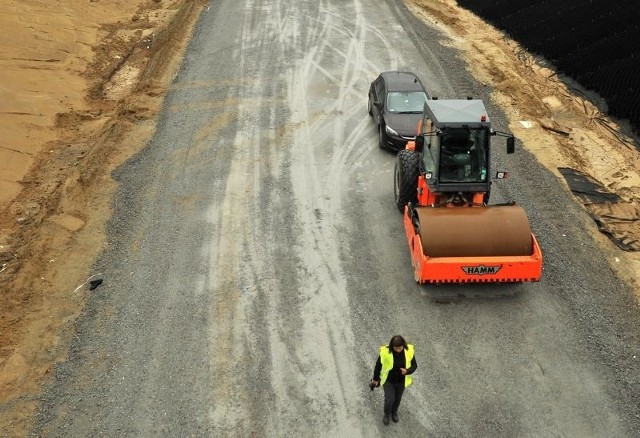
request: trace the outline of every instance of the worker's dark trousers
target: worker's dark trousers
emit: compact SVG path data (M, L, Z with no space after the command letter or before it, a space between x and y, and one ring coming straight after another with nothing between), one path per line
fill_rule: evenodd
M397 413L402 397L405 387L404 382L396 383L385 382L383 386L384 390L385 399L384 406L384 414L389 415L393 413Z

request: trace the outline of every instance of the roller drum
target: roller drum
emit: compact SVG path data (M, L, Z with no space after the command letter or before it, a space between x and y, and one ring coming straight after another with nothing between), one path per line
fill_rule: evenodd
M429 257L472 257L495 256L530 256L533 252L533 245L529 223L526 214L522 208L517 206L491 206L487 207L420 207L416 208L420 226L420 233L424 254Z

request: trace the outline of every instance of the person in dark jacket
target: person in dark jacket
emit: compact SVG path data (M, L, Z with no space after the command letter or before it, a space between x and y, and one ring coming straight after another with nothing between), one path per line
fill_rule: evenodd
M412 344L407 344L404 338L400 334L392 337L388 345L381 346L379 355L374 369L374 373L372 383L375 387L382 385L384 390L385 397L383 423L388 426L391 418L394 422L399 422L398 410L402 397L405 388L411 385L412 381L412 375L417 368L417 364L414 353L414 348Z

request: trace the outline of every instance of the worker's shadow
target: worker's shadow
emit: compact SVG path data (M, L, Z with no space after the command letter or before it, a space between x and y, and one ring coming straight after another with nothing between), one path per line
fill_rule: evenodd
M512 299L516 298L526 290L526 283L476 283L458 284L424 284L419 286L420 294L436 303L444 304L458 301L471 300L483 300Z

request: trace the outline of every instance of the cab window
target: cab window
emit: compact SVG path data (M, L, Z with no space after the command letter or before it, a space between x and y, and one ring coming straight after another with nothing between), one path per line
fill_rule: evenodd
M423 160L424 168L427 172L431 172L434 176L437 169L436 162L437 164L439 146L438 145L438 137L434 126L432 122L429 118L425 118L423 123L422 132L424 133L425 143L423 154Z
M444 182L485 182L487 177L487 171L489 135L487 128L455 128L446 130L441 134L440 142L439 181Z

